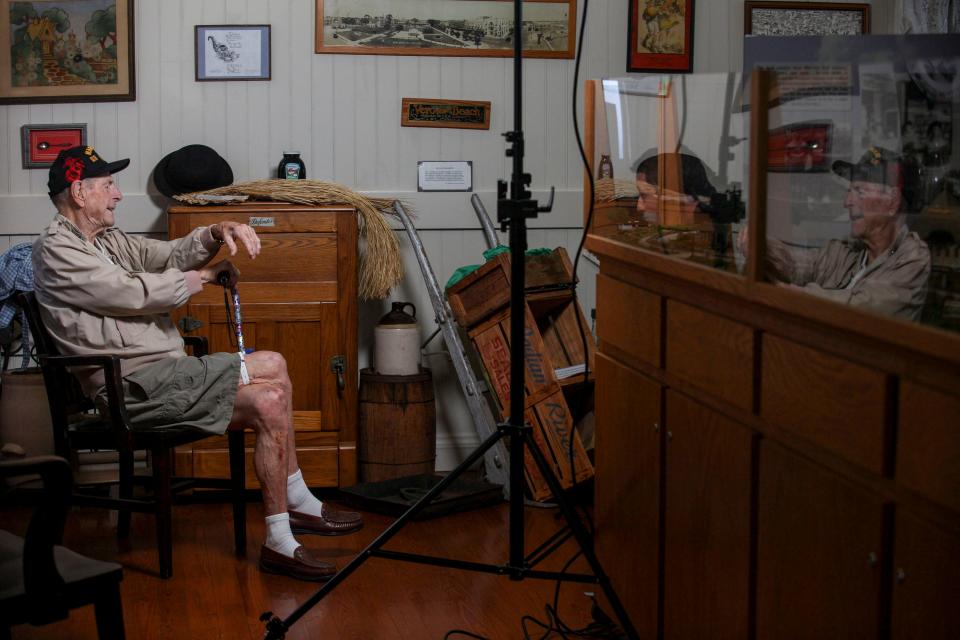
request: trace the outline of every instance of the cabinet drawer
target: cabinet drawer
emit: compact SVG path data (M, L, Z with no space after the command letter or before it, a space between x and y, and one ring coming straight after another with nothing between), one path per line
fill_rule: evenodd
M884 471L887 449L887 411L888 401L887 376L881 372L778 337L767 334L763 338L761 409L762 418L773 426L786 429L878 474Z
M897 443L896 478L901 483L929 498L960 512L960 398L927 388L917 383L905 380L901 383Z
M673 300L667 300L666 339L666 369L716 397L745 410L752 409L754 348L753 330L746 326L719 316Z
M612 347L655 367L660 367L661 321L661 298L657 295L602 274L597 277L597 293L598 307L597 330L601 348Z

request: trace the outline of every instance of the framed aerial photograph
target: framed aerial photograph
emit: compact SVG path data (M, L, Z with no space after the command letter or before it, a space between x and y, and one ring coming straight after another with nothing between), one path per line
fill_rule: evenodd
M65 149L86 144L86 124L30 124L21 126L21 145L22 165L23 169L49 168L60 152Z
M692 71L693 59L693 40L694 0L629 0L629 14L627 72L650 72L687 73Z
M252 80L271 80L271 48L270 25L196 25L195 30L195 80L201 81Z
M392 0L388 3L378 0L316 0L316 53L509 57L513 55L514 27L514 5L512 0ZM522 30L524 56L540 58L573 58L576 26L576 0L524 0L523 11L524 23Z
M0 0L0 104L111 101L135 101L134 27L133 0L58 0L26 1Z
M744 31L745 35L790 36L862 35L869 33L870 19L870 5L863 3L756 1L747 0L744 4Z

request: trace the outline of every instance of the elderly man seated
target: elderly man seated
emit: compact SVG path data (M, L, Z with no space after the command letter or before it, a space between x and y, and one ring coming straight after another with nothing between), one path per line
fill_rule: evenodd
M227 259L210 264L224 243L232 256L242 247L253 259L261 252L260 240L250 226L228 221L196 229L183 238L166 242L127 234L115 227L115 209L123 197L111 174L128 167L129 159L109 163L92 148L79 146L63 150L50 168L48 186L57 214L35 243L33 250L35 290L44 321L61 352L70 355L116 354L121 360L126 405L133 427L146 430L183 425L221 435L226 429L251 428L257 433L253 464L262 488L267 538L261 549L260 569L304 580L327 580L336 568L299 543L293 533L332 535L351 533L363 525L359 514L333 511L310 493L297 464L292 415L292 388L284 358L276 352L252 352L243 363L238 353L215 353L201 358L189 357L169 314L225 271L233 285L240 274ZM105 393L103 375L99 368L74 371L86 393L93 399Z
M916 233L909 231L905 224L906 203L903 196L905 175L899 154L872 146L857 163L835 161L832 170L849 184L844 203L850 217L850 239L831 240L819 248L802 248L790 246L776 240L769 240L767 254L768 274L783 285L800 288L809 293L845 304L865 307L889 315L915 320L920 318L931 268L930 250ZM737 242L742 250L747 247L747 235L744 231Z

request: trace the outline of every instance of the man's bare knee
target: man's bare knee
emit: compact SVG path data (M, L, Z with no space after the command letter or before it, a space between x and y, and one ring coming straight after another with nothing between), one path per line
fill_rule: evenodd
M253 379L260 379L270 381L286 387L290 384L286 361L282 354L271 351L257 351L247 357L248 368Z

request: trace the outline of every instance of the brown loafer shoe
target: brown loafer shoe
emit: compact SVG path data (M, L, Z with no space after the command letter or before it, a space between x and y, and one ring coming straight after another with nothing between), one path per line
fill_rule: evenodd
M305 581L324 581L332 577L336 572L336 566L323 560L314 552L301 545L295 550L293 558L289 558L263 545L261 549L259 564L260 570L266 573L282 575Z
M324 503L320 516L314 516L295 511L288 511L290 519L290 526L293 534L342 535L352 533L361 529L363 525L362 516L357 512L336 511L329 508Z

